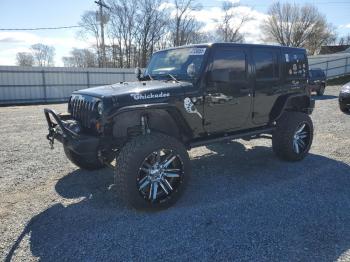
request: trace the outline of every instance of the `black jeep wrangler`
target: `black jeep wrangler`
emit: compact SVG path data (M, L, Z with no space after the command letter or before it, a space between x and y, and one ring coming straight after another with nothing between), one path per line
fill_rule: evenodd
M107 166L115 169L115 182L119 196L135 208L164 208L174 203L183 192L191 174L190 160L187 151L191 148L225 140L242 138L247 140L263 137L272 139L272 147L277 156L284 160L295 161L303 159L309 151L313 138L313 125L309 116L315 106L307 89L308 65L305 49L300 49L275 46L221 43L186 46L164 50L154 53L147 68L143 74L137 69L137 82L126 82L76 91L70 97L68 105L68 113L58 114L49 109L44 109L49 128L48 138L52 146L54 138L63 144L66 155L75 165L85 169L97 169Z

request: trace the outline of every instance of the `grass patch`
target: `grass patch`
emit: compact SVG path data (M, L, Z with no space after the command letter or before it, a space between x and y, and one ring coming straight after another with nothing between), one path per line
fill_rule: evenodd
M343 85L347 83L348 82L350 82L350 75L345 75L347 76L344 76L336 78L329 80L327 80L327 85Z

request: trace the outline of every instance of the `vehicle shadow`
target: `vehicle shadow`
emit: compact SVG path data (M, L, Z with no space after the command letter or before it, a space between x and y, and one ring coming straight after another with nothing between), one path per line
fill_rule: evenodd
M338 96L330 95L324 95L320 96L316 95L313 95L312 98L316 100L327 100L334 99L338 99Z
M10 261L24 236L30 235L30 248L33 255L44 261L68 260L100 261L109 260L144 260L148 261L167 260L188 260L287 261L335 261L350 249L350 165L319 155L311 154L302 162L290 163L281 161L276 158L269 147L259 146L250 148L236 142L207 146L211 153L192 159L193 174L186 193L174 207L160 212L139 212L124 206L115 196L115 192L110 186L113 182L113 173L108 170L92 172L77 170L60 179L54 188L63 197L79 201L70 205L56 204L31 219L8 254L6 261Z

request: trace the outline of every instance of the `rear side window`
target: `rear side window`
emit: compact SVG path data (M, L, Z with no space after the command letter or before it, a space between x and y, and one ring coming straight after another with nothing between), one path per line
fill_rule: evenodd
M307 64L306 55L303 53L285 53L286 70L286 74L287 78L301 78L306 77L307 73Z
M229 82L237 80L242 80L246 79L246 56L243 51L235 50L223 50L217 49L214 53L210 80L214 82Z
M278 57L276 53L272 51L266 50L256 50L254 54L256 73L256 79L265 79L278 78L279 76L279 70Z

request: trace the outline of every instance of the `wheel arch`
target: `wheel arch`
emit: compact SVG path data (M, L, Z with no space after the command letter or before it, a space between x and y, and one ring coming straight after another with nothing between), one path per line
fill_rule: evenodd
M157 104L158 105L140 105L129 107L120 108L112 117L113 125L113 136L118 138L131 136L134 132L138 133L142 132L141 119L142 117L146 117L147 127L152 131L163 133L176 138L183 142L187 141L192 135L191 130L179 111L176 107L168 104L161 105Z
M305 112L303 113L311 114L314 108L314 100L311 99L309 95L303 94L294 94L290 95L287 95L279 97L276 101L270 113L270 122L274 121L281 117L282 113L286 111Z

